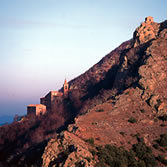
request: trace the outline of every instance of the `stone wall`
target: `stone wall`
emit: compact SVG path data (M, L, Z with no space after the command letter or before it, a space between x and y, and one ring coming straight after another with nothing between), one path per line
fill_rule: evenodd
M27 107L27 115L37 115L35 116L44 115L46 112L46 106L41 104L32 104L28 106Z
M63 94L62 92L55 91L51 91L44 97L40 98L40 103L46 106L47 111L50 112L52 109L52 104L54 101L56 97L60 97L64 95Z

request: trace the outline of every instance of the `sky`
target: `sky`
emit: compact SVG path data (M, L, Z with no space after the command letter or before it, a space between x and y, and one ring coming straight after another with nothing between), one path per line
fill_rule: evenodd
M156 22L161 22L167 19L167 14L166 10L167 4L167 0L139 0L141 1L129 0L124 1L122 0L0 0L0 116L5 115L13 115L17 114L22 115L26 114L26 106L29 104L38 104L40 97L44 96L51 90L57 90L61 88L65 78L69 81L83 73L96 63L103 57L117 47L123 42L132 38L134 30L139 26L146 16L153 16Z

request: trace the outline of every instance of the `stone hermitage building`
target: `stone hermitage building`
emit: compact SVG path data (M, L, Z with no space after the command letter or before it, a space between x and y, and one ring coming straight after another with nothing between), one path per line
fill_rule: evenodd
M34 115L38 116L43 115L46 113L46 106L41 104L31 104L27 106L27 115Z
M154 22L154 20L152 16L149 16L145 18L145 22Z
M65 81L63 85L63 91L51 91L44 97L40 98L40 104L31 104L27 106L27 115L34 115L38 116L43 115L47 112L48 112L52 110L52 104L60 97L66 98L68 97L69 85L66 79L65 80Z

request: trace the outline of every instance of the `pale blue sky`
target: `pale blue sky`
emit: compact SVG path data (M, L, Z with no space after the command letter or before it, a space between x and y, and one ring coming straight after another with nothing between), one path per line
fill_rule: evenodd
M47 94L49 90L56 90L60 88L64 81L65 77L70 80L84 72L116 47L133 36L133 32L137 26L139 26L146 16L152 15L157 23L167 19L167 0L139 0L141 1L129 0L124 1L122 0L0 0L0 76L1 80L0 87L0 115L13 114L26 114L26 106L30 103L39 103L39 98Z

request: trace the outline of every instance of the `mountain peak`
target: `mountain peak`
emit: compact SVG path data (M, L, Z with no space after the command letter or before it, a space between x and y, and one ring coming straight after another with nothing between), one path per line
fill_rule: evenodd
M149 16L145 18L145 22L147 23L151 23L154 22L154 18L151 16Z
M142 22L140 26L136 29L133 36L134 42L134 47L136 47L141 44L145 43L153 39L155 39L158 34L160 25L159 23L154 22L154 20L152 16L147 16L149 17L146 17L144 22Z

